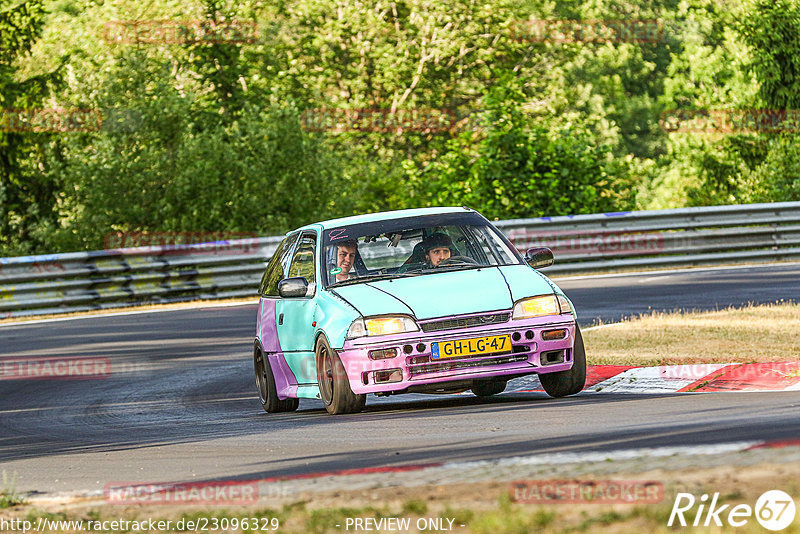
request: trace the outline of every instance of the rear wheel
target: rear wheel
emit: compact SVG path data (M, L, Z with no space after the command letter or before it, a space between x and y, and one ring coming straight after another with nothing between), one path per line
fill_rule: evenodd
M502 380L500 381L483 381L474 383L471 389L474 394L479 397L486 397L498 394L503 392L507 385L507 381Z
M317 376L321 398L327 411L332 415L359 412L365 407L366 395L357 395L353 393L343 365L338 355L329 345L325 337L320 337L316 349L316 356Z
M254 354L254 367L256 383L259 394L260 401L265 411L269 413L287 412L296 410L299 405L299 399L295 398L289 398L282 400L278 398L274 377L268 361L264 356L262 352L257 347Z
M571 369L554 373L540 374L539 379L546 393L553 397L561 397L578 393L582 390L585 384L586 376L586 358L583 340L580 330L576 323L574 350L573 348L573 365Z

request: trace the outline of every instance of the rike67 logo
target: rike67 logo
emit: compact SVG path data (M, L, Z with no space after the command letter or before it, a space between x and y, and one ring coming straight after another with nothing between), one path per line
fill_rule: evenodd
M763 528L772 531L780 531L792 524L796 513L795 503L791 496L781 490L769 490L761 495L757 500L754 508L747 504L739 504L735 505L727 504L722 505L718 504L719 492L714 493L710 501L708 494L704 494L697 500L694 495L687 493L678 493L669 517L668 526L679 525L685 527L690 525L696 527L700 526L707 527L713 525L721 527L725 524L734 527L744 527L753 516Z

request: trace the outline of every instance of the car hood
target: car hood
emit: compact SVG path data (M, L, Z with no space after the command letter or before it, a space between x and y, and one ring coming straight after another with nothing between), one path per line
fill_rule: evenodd
M526 265L507 266L445 272L338 287L332 290L352 305L363 316L390 314L408 314L420 319L425 319L490 311L511 309L515 300L529 296L553 293L553 288L544 277Z

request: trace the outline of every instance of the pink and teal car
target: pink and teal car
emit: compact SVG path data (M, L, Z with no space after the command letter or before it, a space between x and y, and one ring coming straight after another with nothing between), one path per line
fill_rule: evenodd
M561 290L537 269L553 264L553 253L547 248L529 249L524 256L480 213L466 208L430 208L363 215L310 224L286 234L262 276L254 353L256 382L262 404L267 413L297 410L299 398L321 399L330 414L361 412L368 393L381 396L405 393L452 393L470 390L477 396L487 396L501 393L510 379L537 373L546 393L558 397L581 392L587 375L584 348L573 305Z

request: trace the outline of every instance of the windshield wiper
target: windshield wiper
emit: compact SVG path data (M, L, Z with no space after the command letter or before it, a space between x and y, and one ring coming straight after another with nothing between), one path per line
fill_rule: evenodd
M463 270L475 269L495 267L491 265L480 265L470 264L464 263L466 264L456 264L443 266L433 267L428 267L416 272L430 273L439 272Z
M381 274L377 274L354 277L354 278L330 284L328 287L336 287L364 282L370 282L404 277L415 276L420 273L383 273Z

